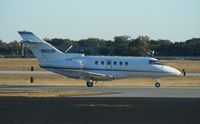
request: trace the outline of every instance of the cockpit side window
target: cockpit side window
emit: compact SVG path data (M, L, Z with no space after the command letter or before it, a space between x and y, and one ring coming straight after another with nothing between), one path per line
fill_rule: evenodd
M160 62L157 60L149 60L149 64L160 65Z

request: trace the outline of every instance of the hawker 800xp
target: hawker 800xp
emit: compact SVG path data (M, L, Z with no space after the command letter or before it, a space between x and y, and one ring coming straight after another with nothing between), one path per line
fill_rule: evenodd
M155 77L156 81L155 86L160 88L159 77L174 76L180 76L181 72L171 67L165 65L161 65L157 59L150 57L131 57L109 56L85 56L84 54L74 53L64 53L54 47L50 44L43 40L39 38L31 32L25 31L18 31L23 40L22 42L25 43L32 52L39 62L39 66L49 71L63 75L72 78L85 80L88 87L93 87L93 81L107 81L116 79L120 79L134 77Z

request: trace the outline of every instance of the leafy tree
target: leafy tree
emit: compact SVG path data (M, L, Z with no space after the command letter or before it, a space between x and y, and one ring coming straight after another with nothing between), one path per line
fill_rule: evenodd
M21 53L21 44L19 42L15 41L11 42L8 44L8 47L10 54L15 55L20 55Z
M84 49L84 54L87 55L92 55L93 53L91 49Z
M150 40L149 43L150 46L149 47L150 50L152 50L156 51L156 55L163 56L168 56L170 51L169 48L173 43L169 40L163 40L159 39L158 41L154 40Z
M60 50L64 52L70 45L74 46L72 51L75 52L83 52L87 55L101 54L102 55L133 56L144 56L149 50L154 51L155 51L157 57L158 56L200 56L200 38L194 38L187 40L184 42L172 42L169 40L150 40L150 38L146 36L139 36L139 37L135 39L131 39L131 37L129 36L116 36L113 41L111 40L106 40L95 38L81 39L83 40L76 41L68 39L64 39L58 38L51 39L45 38L44 40L51 44ZM7 55L20 55L21 51L21 47L20 42L15 41L8 43L4 42L0 39L0 54Z
M1 40L0 41L0 54L6 54L8 51L7 44L5 43Z
M128 52L127 54L133 56L143 56L147 53L148 49L148 45L149 47L148 42L149 38L148 37L144 37L140 36L138 38L134 40L134 39L131 40L133 41L129 43L129 47Z
M78 41L78 44L81 46L87 46L87 47L91 46L96 47L100 47L101 46L101 42L100 44L101 40L97 38L89 38L87 39L83 39Z
M108 47L102 47L99 49L99 53L102 55L109 55L110 53L110 51Z
M60 50L64 52L64 50L65 52L67 48L72 45L75 46L77 46L77 43L76 42L69 39L63 39L57 38L51 39L45 38L44 40L51 44Z
M200 56L200 38L193 38L191 39L186 41L185 44L185 49L189 54L187 55L192 56Z
M118 55L125 56L127 52L128 48L128 44L132 41L128 39L132 38L129 36L117 36L115 37L114 38L114 43L113 44L115 48L113 52L115 54L113 55Z

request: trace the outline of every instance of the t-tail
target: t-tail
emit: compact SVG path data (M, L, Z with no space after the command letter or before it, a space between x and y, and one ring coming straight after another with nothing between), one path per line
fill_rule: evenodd
M65 54L59 50L54 47L50 44L43 40L39 38L31 32L25 31L18 31L18 32L22 38L24 43L27 44L28 47L34 55L38 60L40 64L41 65L42 65L51 61L62 59L65 57Z

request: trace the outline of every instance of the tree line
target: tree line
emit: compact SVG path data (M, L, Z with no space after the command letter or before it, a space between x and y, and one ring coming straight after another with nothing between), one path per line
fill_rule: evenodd
M64 52L68 47L72 45L73 47L68 51L71 52L80 53L84 53L87 55L101 55L122 56L200 56L200 38L194 38L187 40L183 42L172 42L169 40L161 40L163 39L155 40L151 39L147 36L140 36L135 39L134 39L129 36L117 36L112 40L107 40L96 38L92 38L82 39L77 41L68 39L54 38L53 39L45 38L44 40L51 44L60 50ZM15 41L8 43L4 42L0 39L0 54L3 55L21 55L21 49L22 51L21 42Z

